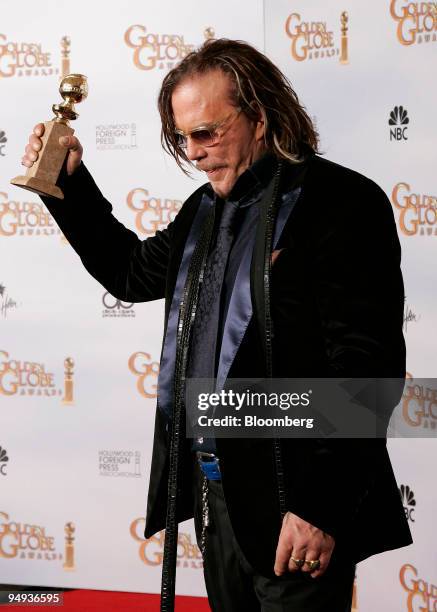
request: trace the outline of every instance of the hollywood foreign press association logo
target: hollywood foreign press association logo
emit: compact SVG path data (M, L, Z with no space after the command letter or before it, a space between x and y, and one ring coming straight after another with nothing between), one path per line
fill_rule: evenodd
M2 476L6 476L7 474L7 470L6 470L9 459L6 449L5 449L0 446L0 475Z
M415 511L416 506L416 502L413 490L407 485L400 484L399 491L401 497L405 513L407 520L414 523L415 521L413 514Z
M99 475L107 477L124 477L137 478L141 477L141 451L117 450L100 450L98 459L99 463Z
M408 128L407 127L409 123L409 119L407 110L402 106L395 106L393 110L390 113L388 123L390 127L390 141L404 141L408 140L406 133Z
M100 125L96 126L96 146L97 150L132 150L137 148L137 125L134 123L112 123L114 124Z
M4 130L0 130L0 156L5 156L4 150L6 142L7 142L7 138Z

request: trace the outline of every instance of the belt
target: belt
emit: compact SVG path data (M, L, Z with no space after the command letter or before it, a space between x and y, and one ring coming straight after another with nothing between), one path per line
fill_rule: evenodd
M197 460L202 471L208 480L221 480L221 474L219 464L219 458L214 454L201 451L196 451Z

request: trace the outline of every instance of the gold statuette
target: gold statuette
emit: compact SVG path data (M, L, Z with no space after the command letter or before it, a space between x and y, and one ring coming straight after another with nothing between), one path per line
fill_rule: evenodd
M65 405L70 405L74 404L73 391L73 378L74 370L73 372L74 365L74 361L71 357L67 357L64 361L65 372L64 373L64 396L61 402Z
M341 14L341 46L340 63L345 64L349 64L348 55L348 23L349 19L348 14L345 10Z
M215 39L215 32L214 28L210 27L207 27L204 31L204 36L205 40L211 40Z
M71 42L69 36L63 36L61 40L61 54L62 58L61 65L61 70L62 78L70 74L70 57L69 59L70 52L70 48Z
M60 84L59 91L64 101L60 104L55 104L51 107L56 117L50 121L44 123L44 133L42 137L43 146L39 153L38 159L27 171L26 176L18 176L12 179L11 183L41 195L56 197L60 199L64 198L63 192L56 184L68 150L59 143L59 138L72 135L74 131L69 125L69 121L77 118L79 114L75 111L74 104L79 103L87 97L88 91L87 78L80 74L70 74L63 78Z
M73 535L75 531L75 525L71 522L67 522L64 528L65 534L65 557L63 566L64 570L75 570L74 549L74 539Z

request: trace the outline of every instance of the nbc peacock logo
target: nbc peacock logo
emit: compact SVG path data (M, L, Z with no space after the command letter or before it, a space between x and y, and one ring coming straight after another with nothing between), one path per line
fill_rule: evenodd
M393 110L390 113L388 123L390 127L390 141L397 141L408 140L406 133L408 125L410 121L407 110L402 106L395 106Z
M412 489L407 485L401 484L399 488L399 491L407 520L414 523L415 521L413 514L415 510L416 506L416 502L414 493Z
M0 475L2 476L6 476L7 474L6 468L9 461L9 458L5 449L0 446Z

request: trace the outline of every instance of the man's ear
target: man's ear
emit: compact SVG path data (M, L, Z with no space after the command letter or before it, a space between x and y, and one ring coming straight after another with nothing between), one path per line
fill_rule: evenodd
M260 109L258 112L258 117L255 121L256 123L255 138L258 142L264 140L265 136L265 115Z

